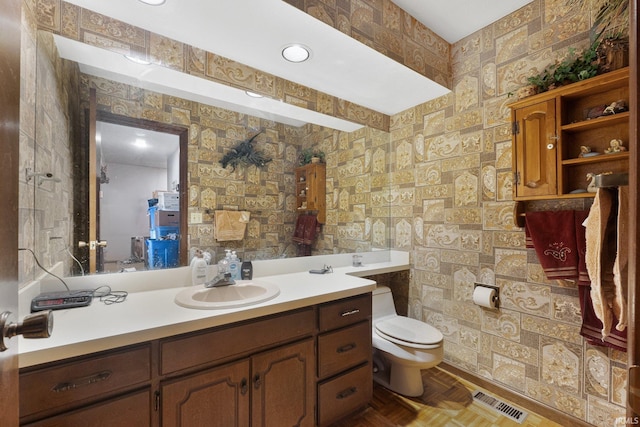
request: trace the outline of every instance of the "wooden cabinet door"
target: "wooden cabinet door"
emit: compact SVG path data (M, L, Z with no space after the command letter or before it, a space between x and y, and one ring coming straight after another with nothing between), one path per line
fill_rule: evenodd
M315 403L315 360L313 338L256 355L252 359L252 427L276 427L313 426L315 421L314 409Z
M514 142L515 146L513 163L515 175L515 197L548 196L557 194L557 156L558 152L555 113L555 99L552 99L514 110Z
M165 383L161 386L162 426L169 427L248 427L250 422L249 417L249 360L243 360L232 364L209 370L178 380Z

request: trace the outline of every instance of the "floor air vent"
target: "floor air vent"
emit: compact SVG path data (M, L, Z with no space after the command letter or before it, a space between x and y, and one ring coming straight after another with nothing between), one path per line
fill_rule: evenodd
M473 399L499 412L503 415L519 423L524 421L528 414L501 400L495 398L481 391L477 390L473 392Z

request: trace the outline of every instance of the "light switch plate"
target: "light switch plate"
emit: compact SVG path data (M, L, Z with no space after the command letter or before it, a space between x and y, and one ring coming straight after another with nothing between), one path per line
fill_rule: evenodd
M203 219L202 213L198 212L192 212L190 218L190 223L193 224L198 224L202 223Z

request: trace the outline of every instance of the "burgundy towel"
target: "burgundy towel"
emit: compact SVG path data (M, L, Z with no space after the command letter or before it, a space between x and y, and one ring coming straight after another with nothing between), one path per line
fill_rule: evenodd
M626 329L622 331L618 331L614 326L618 320L614 318L614 322L611 326L609 333L603 339L603 325L596 315L592 305L590 284L582 284L578 286L582 317L582 324L580 333L590 344L610 347L625 352L627 351L627 333Z
M297 220L293 238L292 240L297 243L306 245L310 245L314 243L316 236L318 224L316 215L310 214L304 214L299 216Z
M527 236L527 248L532 243L545 274L549 280L560 279L578 279L579 256L576 241L576 235L574 211L543 211L541 212L527 212L526 217L525 229Z

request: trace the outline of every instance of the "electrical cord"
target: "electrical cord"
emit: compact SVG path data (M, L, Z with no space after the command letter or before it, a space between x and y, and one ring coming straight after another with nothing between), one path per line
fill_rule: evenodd
M109 285L103 285L93 290L93 298L99 298L100 301L107 305L115 304L124 302L128 295L128 291L113 291Z
M51 272L41 265L34 251L29 248L18 248L19 251L29 251L32 255L38 267L44 271L46 273L60 280L65 287L67 291L71 291L69 287L63 279Z
M107 305L124 302L128 295L128 291L113 291L110 286L103 285L93 290L93 297L98 299L102 302ZM38 267L48 274L59 280L65 287L67 291L71 292L70 288L63 279L51 272L41 265L34 251L29 248L18 248L19 251L27 251L31 253Z

